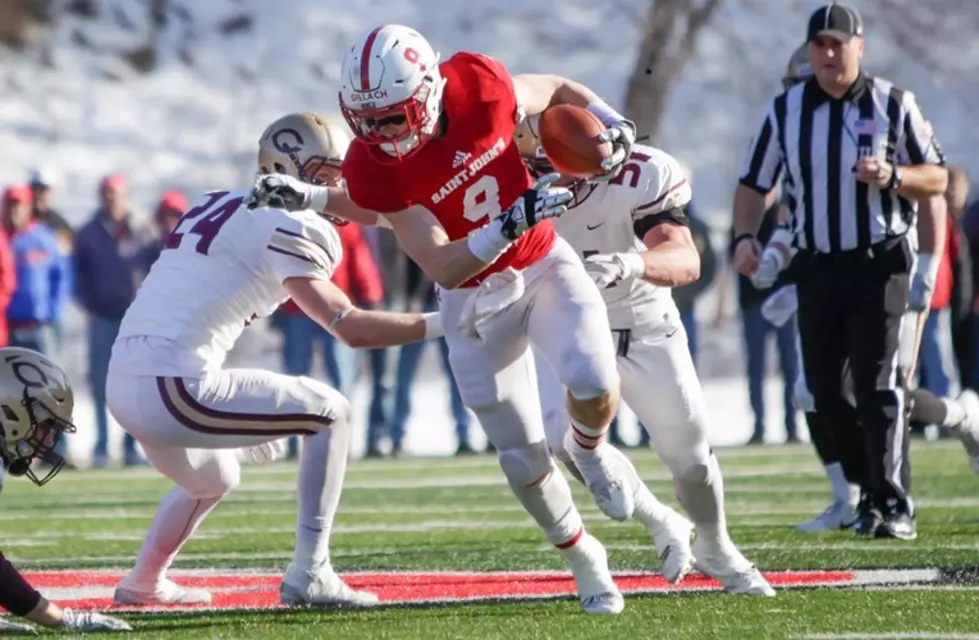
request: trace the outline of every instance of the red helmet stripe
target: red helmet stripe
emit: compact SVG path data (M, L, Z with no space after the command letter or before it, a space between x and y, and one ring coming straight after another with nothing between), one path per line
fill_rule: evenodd
M361 91L369 91L371 88L369 73L370 67L370 58L371 50L378 34L384 27L382 26L376 28L369 34L364 46L360 61L361 65L360 69L361 87Z

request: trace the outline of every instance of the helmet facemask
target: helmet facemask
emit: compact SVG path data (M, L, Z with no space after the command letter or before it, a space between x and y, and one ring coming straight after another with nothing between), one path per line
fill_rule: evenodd
M31 395L29 386L25 386L21 403L21 412L5 404L0 406L0 455L9 474L13 476L26 476L38 486L42 486L55 477L65 465L66 461L56 450L64 433L73 433L77 430L71 422L60 417L39 399ZM49 470L40 478L31 466L37 460L49 466ZM23 437L19 432L20 428L27 430ZM27 418L29 425L24 424L23 416ZM11 447L11 441L17 437Z
M441 114L442 95L445 82L438 69L438 54L431 71L424 77L416 90L405 100L391 105L377 106L372 102L361 102L354 109L345 102L343 91L339 95L341 111L354 134L367 144L380 147L385 153L399 160L411 155L423 146L436 132ZM385 127L403 126L402 130L393 135L384 131Z

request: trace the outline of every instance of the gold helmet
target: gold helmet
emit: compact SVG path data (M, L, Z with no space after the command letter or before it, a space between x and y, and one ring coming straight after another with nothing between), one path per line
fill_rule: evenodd
M340 121L310 113L293 113L280 118L267 127L261 136L259 143L258 165L261 173L280 173L289 175L305 182L312 182L317 172L325 165L339 169L351 140L348 130Z
M795 50L790 58L785 75L782 81L784 89L787 90L798 83L808 81L813 75L813 71L811 63L811 59L808 48L808 44L803 44Z
M11 476L27 475L38 487L51 480L64 467L65 461L55 450L62 434L76 432L71 418L74 406L72 389L65 372L57 365L38 352L18 347L2 347L0 351L0 458ZM51 467L40 479L30 467L36 459Z
M522 118L514 133L514 139L526 166L532 175L536 177L554 172L555 168L544 152L539 136L539 115L533 115Z

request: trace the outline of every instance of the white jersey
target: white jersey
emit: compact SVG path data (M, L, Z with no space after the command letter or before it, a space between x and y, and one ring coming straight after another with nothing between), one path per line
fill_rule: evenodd
M647 248L633 230L634 222L646 216L653 215L687 204L691 200L692 191L677 160L659 149L637 144L633 146L630 158L619 175L612 181L584 187L576 202L565 215L553 221L558 233L567 240L583 259L596 254L625 253L643 253ZM658 287L640 279L630 279L616 283L601 292L608 308L609 322L612 329L637 329L662 323L664 314L675 308L670 288Z
M113 353L112 367L118 372L140 375L186 376L220 368L233 345L251 321L269 315L289 297L282 283L291 276L329 280L343 255L339 237L332 224L312 211L291 212L270 208L247 209L244 203L251 190L207 192L190 207L166 241L161 255L140 287L122 322ZM142 337L143 349L133 349L131 337Z

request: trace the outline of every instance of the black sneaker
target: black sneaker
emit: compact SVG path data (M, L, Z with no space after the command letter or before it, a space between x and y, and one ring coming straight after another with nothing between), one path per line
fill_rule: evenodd
M853 530L856 535L861 536L875 535L878 528L882 521L883 517L880 510L876 507L875 502L869 494L863 493L857 506L857 515L853 525Z
M917 538L916 527L916 517L913 509L906 500L892 500L884 512L883 518L877 527L874 534L876 538L894 538L902 540L913 540Z

